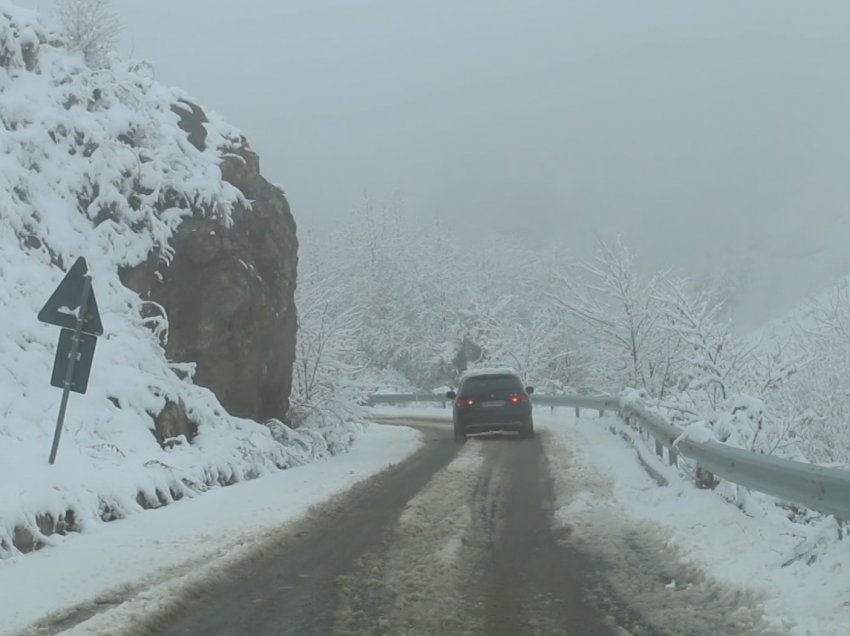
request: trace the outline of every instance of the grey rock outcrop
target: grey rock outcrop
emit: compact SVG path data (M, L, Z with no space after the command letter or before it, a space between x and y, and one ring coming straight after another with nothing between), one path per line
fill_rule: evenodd
M296 313L294 301L298 247L295 224L284 192L261 177L258 157L244 141L221 162L222 176L252 202L251 208L237 212L229 228L199 211L182 223L170 243L174 255L166 266L155 253L144 264L121 272L123 283L144 297L165 307L170 325L165 351L171 361L196 363L195 382L212 390L230 414L260 421L284 417L288 409L296 335ZM203 148L205 136L203 109L183 101L172 108L181 118L181 126L196 147ZM171 432L190 432L190 423Z

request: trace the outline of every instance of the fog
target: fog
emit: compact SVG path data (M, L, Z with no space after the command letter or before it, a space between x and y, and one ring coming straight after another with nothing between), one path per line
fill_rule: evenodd
M848 61L850 57L850 4L844 1L740 0L686 1L458 0L244 0L114 0L113 7L125 26L119 53L152 61L159 81L180 86L244 131L260 155L265 176L285 188L301 226L320 228L339 223L368 198L401 200L405 214L435 216L469 236L494 232L584 255L596 236L621 235L647 270L669 266L695 275L727 269L747 278L749 298L738 310L743 322L754 323L780 310L850 269L847 251L850 148ZM53 3L18 0L18 4L45 9Z

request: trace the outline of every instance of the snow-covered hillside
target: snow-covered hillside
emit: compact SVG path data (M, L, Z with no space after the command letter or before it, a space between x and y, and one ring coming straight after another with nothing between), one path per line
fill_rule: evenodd
M783 345L793 341L804 334L817 332L824 327L829 315L850 309L850 277L841 277L816 290L801 300L791 310L760 325L746 336L752 343L775 343Z
M38 16L0 0L0 116L4 128L0 143L0 347L0 558L51 540L47 535L57 529L85 530L88 526L208 488L294 465L328 451L324 436L278 426L277 442L265 425L229 416L210 391L191 383L191 369L181 368L178 376L142 313L144 302L120 282L118 269L142 263L154 249L167 262L170 238L185 216L200 209L227 225L236 206L248 206L239 191L222 180L219 161L240 134L211 114L203 152L190 143L173 109L187 95L155 83L147 65L117 61L108 68L93 70L45 29ZM98 341L87 395L72 394L56 466L47 462L61 394L49 384L59 329L38 322L35 315L78 256L86 257L106 333ZM154 419L168 402L182 401L199 432L191 444L180 438L162 449L152 433Z

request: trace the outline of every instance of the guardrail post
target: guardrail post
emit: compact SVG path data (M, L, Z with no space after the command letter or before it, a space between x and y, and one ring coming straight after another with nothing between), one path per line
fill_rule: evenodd
M714 489L716 482L714 475L698 466L697 465L695 473L695 483L698 489Z
M580 417L580 409L581 408L577 407L575 409L575 417L578 418Z
M677 457L678 457L677 451L674 448L670 447L668 449L668 461L669 465L674 466L678 466L678 461Z
M605 413L605 411L601 409L598 411L599 417L604 417Z

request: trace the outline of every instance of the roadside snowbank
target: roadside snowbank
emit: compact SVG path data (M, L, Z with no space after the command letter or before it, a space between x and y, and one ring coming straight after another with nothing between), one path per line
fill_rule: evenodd
M214 488L203 497L183 500L165 508L112 523L95 525L86 533L57 538L62 549L46 550L0 561L0 636L11 636L50 613L60 613L82 602L93 609L106 596L122 597L122 591L131 588L145 594L148 601L156 602L158 585L183 576L182 583L203 574L204 566L212 562L237 558L268 536L280 532L283 525L294 520L316 505L390 466L402 461L421 446L421 436L413 430L401 427L369 425L346 454L224 488Z
M560 465L579 463L587 473L586 491L578 493L557 492L556 520L577 530L586 527L591 533L603 517L616 527L618 516L649 525L657 537L679 553L682 562L694 565L722 583L756 594L761 600L767 620L793 636L846 636L850 623L850 582L842 573L850 562L850 543L838 541L837 525L830 520L813 526L790 522L776 506L754 493L745 498L744 510L718 496L719 492L700 490L682 478L678 471L657 460L651 452L642 453L645 460L670 483L660 488L640 465L634 448L615 432L630 430L616 418L582 417L578 420L565 411L562 417L536 417L536 422L555 442L545 447L556 482ZM677 583L670 581L669 594L677 593Z

